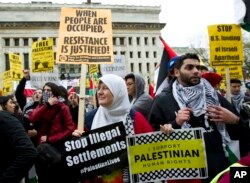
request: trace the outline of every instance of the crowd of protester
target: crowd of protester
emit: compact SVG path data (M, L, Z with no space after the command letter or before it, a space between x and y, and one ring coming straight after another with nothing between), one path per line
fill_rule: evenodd
M172 182L206 183L211 181L214 177L233 163L226 151L226 147L233 141L238 141L240 157L248 157L250 134L249 128L250 108L250 98L241 89L242 82L237 79L231 79L231 101L229 102L219 89L219 85L222 79L220 75L206 69L201 72L200 59L196 54L187 53L183 55L175 57L169 66L168 84L159 94L151 96L145 90L145 80L140 74L130 73L123 78L112 74L107 74L100 77L96 90L96 98L97 104L85 109L84 129L77 129L79 112L79 95L74 92L68 93L64 87L48 82L41 88L36 89L31 99L24 95L26 81L30 79L28 70L23 71L25 76L21 79L14 95L0 96L0 140L3 148L0 152L0 182L17 183L23 178L29 179L31 170L35 171L39 183L70 182L65 177L66 172L60 164L53 169L36 160L37 153L36 146L42 143L58 144L73 136L81 137L82 133L122 121L125 127L127 136L156 131L161 131L167 135L171 134L176 129L187 129L199 127L204 128L204 139L208 170L208 178L204 179L172 180L166 182ZM128 167L116 171L120 175L119 182L130 182ZM80 182L107 182L107 173L103 175L85 180ZM216 182L221 179L217 176ZM225 179L222 173L221 178Z

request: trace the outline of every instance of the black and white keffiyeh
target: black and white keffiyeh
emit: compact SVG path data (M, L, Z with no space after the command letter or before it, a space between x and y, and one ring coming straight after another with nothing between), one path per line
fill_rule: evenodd
M244 101L244 95L241 91L238 95L233 95L233 93L231 97L232 101L232 102L236 109L239 114L241 109L242 109L242 105Z
M207 80L201 78L200 83L194 86L186 87L184 87L180 84L179 84L177 80L173 83L173 95L178 104L181 109L184 107L188 107L192 109L193 113L193 115L197 117L203 114L205 114L206 111L205 111L208 105L219 105L218 95L217 94L213 87L209 84Z
M216 91L210 84L207 80L201 78L200 83L194 86L186 87L185 87L180 84L179 84L177 80L173 83L173 95L178 104L180 108L181 109L185 107L188 107L192 109L193 113L194 116L198 117L201 115L206 113L207 106L210 105L220 105L217 92ZM230 137L227 131L224 123L216 123L216 126L218 130L221 135L223 144L222 145L226 156L228 156L228 154L225 148L227 144L229 144L231 141ZM206 114L205 116L205 126L209 128L209 125L207 121ZM185 122L182 127L183 128L189 128L190 126Z

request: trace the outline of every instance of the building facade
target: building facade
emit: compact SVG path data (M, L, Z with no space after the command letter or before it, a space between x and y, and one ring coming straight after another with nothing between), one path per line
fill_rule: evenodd
M80 4L53 4L49 2L34 2L30 3L0 3L0 10L1 14L0 19L0 56L1 62L0 73L9 69L9 64L8 53L15 53L21 55L24 68L30 68L31 60L31 46L34 41L50 38L53 38L54 42L54 58L56 58L56 54L61 7L79 8L88 9L110 9L112 13L113 43L114 47L114 55L124 55L125 59L127 72L141 73L146 78L153 79L154 75L155 66L161 59L163 47L159 37L165 24L159 22L159 14L161 10L159 6L132 6L110 5L103 5L99 3L94 3L90 4L86 3ZM80 76L81 65L65 64L59 64L59 70L60 74L65 74L71 78L75 78Z

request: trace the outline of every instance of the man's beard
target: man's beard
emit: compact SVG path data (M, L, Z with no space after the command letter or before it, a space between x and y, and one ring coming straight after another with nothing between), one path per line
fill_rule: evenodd
M200 83L200 77L199 76L189 77L191 78L188 77L184 74L180 73L180 78L183 83L187 86L194 86Z

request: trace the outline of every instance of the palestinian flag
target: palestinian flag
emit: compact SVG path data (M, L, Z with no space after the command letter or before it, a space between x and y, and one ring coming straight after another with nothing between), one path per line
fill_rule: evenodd
M162 56L160 63L159 69L158 70L158 74L155 93L156 93L156 95L160 93L165 86L166 88L167 80L168 73L168 69L167 65L169 61L173 58L177 56L177 55L168 45L163 39L161 36L160 39L164 47L163 53ZM157 71L155 72L156 74L157 72Z
M234 3L235 18L237 23L240 24L243 29L249 32L250 32L250 1L248 0L235 0Z
M90 83L89 81L90 85L89 90L89 94L90 96L94 96L94 88L95 90L93 78L91 75L89 78Z

